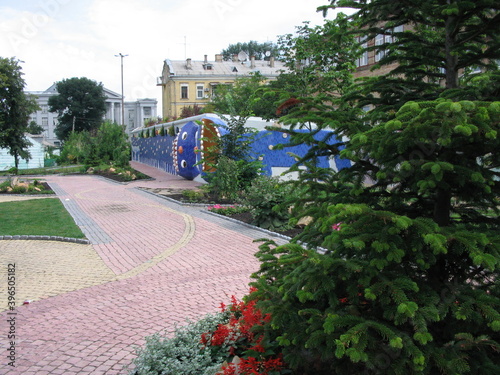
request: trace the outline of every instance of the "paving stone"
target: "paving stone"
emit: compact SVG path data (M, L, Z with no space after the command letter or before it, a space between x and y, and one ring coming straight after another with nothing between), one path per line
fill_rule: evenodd
M17 318L20 340L15 350L22 354L16 374L48 372L52 374L123 374L125 368L135 356L135 346L143 346L146 336L158 332L173 333L175 325L185 325L187 319L195 320L206 314L219 311L220 302L229 303L232 294L239 298L247 293L251 274L257 270L259 265L254 255L258 248L253 239L265 237L262 232L206 214L200 207L186 207L144 192L139 187L184 189L198 187L199 183L182 179L134 162L135 168L153 176L156 180L135 182L128 184L116 184L95 176L47 176L47 180L91 242L87 245L57 241L0 241L0 274L6 275L6 264L16 262L17 296ZM0 313L0 331L5 332L7 310ZM0 309L6 309L6 295L0 294ZM4 373L6 362L0 359L0 373ZM27 305L21 305L26 298L33 301Z

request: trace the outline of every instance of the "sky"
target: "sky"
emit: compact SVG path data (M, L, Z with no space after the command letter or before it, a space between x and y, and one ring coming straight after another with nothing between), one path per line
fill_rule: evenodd
M180 60L187 58L202 60L206 54L209 60L214 60L215 55L232 44L254 40L261 43L269 41L276 42L277 36L291 33L306 20L313 25L322 25L324 21L322 13L315 12L317 7L328 4L327 0L118 0L0 0L0 57L14 57L22 61L21 66L28 91L44 91L55 82L74 77L85 77L102 83L104 87L121 94L121 58L117 54L127 55L123 60L124 91L125 101L134 101L140 98L158 99L158 108L161 107L161 87L155 85L161 73L165 59ZM329 12L328 18L333 18L333 12Z

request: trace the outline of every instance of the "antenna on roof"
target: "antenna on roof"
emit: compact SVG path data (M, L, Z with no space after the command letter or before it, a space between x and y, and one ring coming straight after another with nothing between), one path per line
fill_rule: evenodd
M242 62L247 61L249 57L247 53L243 51L240 51L238 54L238 60Z

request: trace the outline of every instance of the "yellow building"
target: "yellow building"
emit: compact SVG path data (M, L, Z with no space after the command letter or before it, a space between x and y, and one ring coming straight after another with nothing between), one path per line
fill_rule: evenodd
M221 54L215 55L215 61L209 61L206 54L203 61L194 61L190 58L181 61L165 60L163 66L162 75L158 80L158 86L162 86L162 117L167 118L177 118L184 107L195 106L203 107L208 104L216 86L222 84L231 84L238 78L248 75L253 72L258 72L268 79L275 79L285 67L283 63L276 61L271 57L270 61L262 61L251 58L247 61L239 61L237 55L230 61L224 61Z

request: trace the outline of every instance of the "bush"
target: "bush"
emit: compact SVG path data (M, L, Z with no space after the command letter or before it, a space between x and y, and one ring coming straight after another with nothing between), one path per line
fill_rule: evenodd
M239 206L235 205L229 206L222 206L218 204L216 204L216 205L208 207L208 210L217 214L225 216L229 216L246 212L250 211L249 210L249 208L245 206Z
M122 167L129 165L131 151L129 142L122 126L109 122L104 122L99 129L97 135L93 140L95 147L95 152L94 156L95 162L100 163L104 162L105 163L114 162L116 166Z
M292 198L297 190L292 188L291 184L281 182L275 177L261 176L253 180L250 187L246 189L244 197L240 201L241 204L249 207L252 214L255 225L265 229L275 230L278 229L288 229L291 216L287 201Z
M93 150L92 147L92 138L89 132L85 131L76 133L72 132L64 143L64 146L58 159L58 164L73 163L77 164L86 163L91 156Z
M117 166L122 167L128 166L130 159L131 151L131 147L122 126L108 122L104 122L98 130L96 136L92 136L88 131L70 133L69 137L65 142L58 161L59 164L70 163L84 164L87 166L95 166L101 164L108 164L112 163Z
M244 160L235 160L225 156L219 156L216 166L216 170L205 177L208 182L208 190L219 198L234 201L236 201L250 185L254 179L260 175L262 164L258 161L253 161L249 162Z
M186 190L183 190L182 193L183 197L184 197L190 202L198 202L203 199L205 195L204 192L190 189Z
M290 373L285 367L279 347L274 338L270 336L268 327L271 316L262 312L257 306L257 300L243 301L238 301L233 295L231 304L226 307L222 305L223 311L227 311L230 315L227 324L219 325L216 330L204 333L201 338L202 343L211 348L219 348L226 350L226 346L230 346L228 361L232 359L230 363L224 363L221 370L224 375L274 375ZM256 291L251 288L250 293Z
M228 313L216 313L218 314L207 315L199 321L190 323L184 327L176 328L174 337L170 338L163 337L157 334L146 338L146 342L145 347L136 350L138 356L133 362L136 367L130 374L145 375L173 374L192 375L214 375L220 368L229 355L229 346L224 344L216 348L204 346L201 342L202 335L207 332L216 330L219 325L225 325L228 321Z

